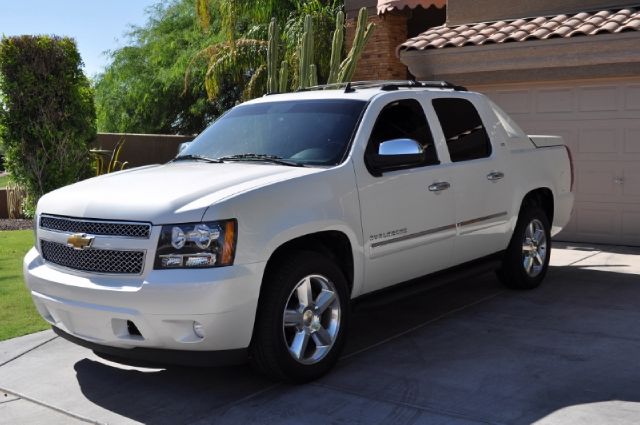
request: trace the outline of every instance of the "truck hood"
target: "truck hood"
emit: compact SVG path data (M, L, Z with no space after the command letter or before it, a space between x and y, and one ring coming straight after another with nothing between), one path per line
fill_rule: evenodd
M42 197L38 204L38 213L42 213L74 217L150 222L154 224L162 224L200 221L207 208L211 205L243 192L274 183L322 171L318 168L292 167L259 163L222 163L180 162L138 168L92 178L51 192Z

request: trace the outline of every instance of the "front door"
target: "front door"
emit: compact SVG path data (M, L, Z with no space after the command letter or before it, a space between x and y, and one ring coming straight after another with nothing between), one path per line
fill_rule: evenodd
M362 221L365 243L365 275L364 292L368 292L452 266L453 243L456 233L453 192L450 188L450 170L445 166L441 166L431 132L421 103L415 98L403 98L384 104L371 104L368 114L378 118L365 118L363 126L365 131L367 121L371 121L366 151L353 151L359 160L354 160L361 207ZM377 151L380 143L394 139L413 139L421 145L425 154L424 162L417 166L405 167L380 173L371 169L365 158L366 152Z

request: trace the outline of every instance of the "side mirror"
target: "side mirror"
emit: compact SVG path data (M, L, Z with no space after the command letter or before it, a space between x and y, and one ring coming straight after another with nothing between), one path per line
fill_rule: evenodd
M383 172L412 167L420 165L425 162L425 154L420 144L415 139L402 138L384 141L380 143L377 153L372 153L367 155L367 162L371 169L379 175Z
M182 153L192 142L182 142L184 143L180 143L178 147L178 155Z

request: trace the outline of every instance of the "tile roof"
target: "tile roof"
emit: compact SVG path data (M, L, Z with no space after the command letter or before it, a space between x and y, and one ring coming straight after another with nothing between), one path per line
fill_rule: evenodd
M434 6L440 9L446 6L446 0L378 0L377 5L377 13L382 14L396 9L398 10L402 10L406 8L413 9L419 6L423 7L425 10L429 7Z
M452 26L445 25L431 28L399 46L399 51L434 49L513 42L591 35L617 33L633 31L640 31L640 7L636 8L626 8L618 10L606 10L594 12L582 12L571 15L563 15L518 19L514 20Z

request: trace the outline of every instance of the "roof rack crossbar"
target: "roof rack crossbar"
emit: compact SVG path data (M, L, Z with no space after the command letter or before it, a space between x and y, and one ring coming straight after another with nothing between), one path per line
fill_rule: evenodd
M396 90L400 88L428 88L449 89L457 91L467 91L466 87L454 84L447 81L427 81L405 80L376 80L374 81L360 81L341 83L336 83L313 86L297 90L300 91L321 90L328 89L340 89L344 88L345 93L349 93L355 91L356 89L379 88L384 91L389 91Z

